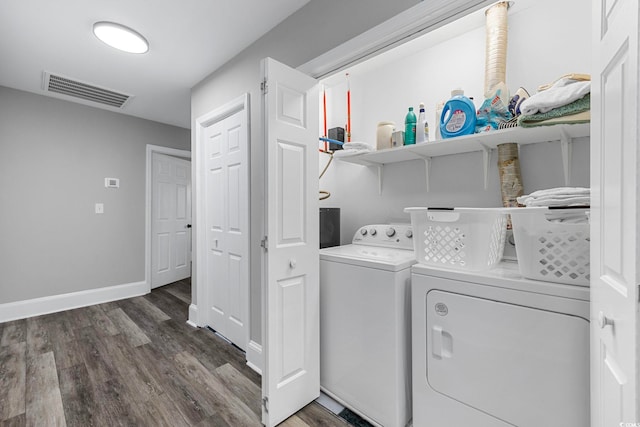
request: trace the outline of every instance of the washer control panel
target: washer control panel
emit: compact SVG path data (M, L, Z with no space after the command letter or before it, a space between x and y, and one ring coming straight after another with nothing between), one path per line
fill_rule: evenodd
M354 235L352 243L373 246L379 246L404 249L413 249L413 236L411 224L375 224L373 225L367 225L359 228Z

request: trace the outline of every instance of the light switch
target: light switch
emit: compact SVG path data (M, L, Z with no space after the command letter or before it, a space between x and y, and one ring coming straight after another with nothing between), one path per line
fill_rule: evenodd
M104 204L102 203L96 203L95 206L95 213L98 214L103 214L104 212Z

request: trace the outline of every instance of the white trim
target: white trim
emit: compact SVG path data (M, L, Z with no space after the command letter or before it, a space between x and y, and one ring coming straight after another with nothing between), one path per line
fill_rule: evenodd
M192 141L193 162L192 167L192 186L193 190L192 202L195 208L192 217L193 226L192 231L192 245L194 249L192 281L192 291L196 297L196 301L204 307L208 307L209 291L206 286L198 286L199 283L206 284L206 239L204 234L200 235L199 230L205 230L205 206L204 184L206 177L204 167L204 158L199 151L203 148L201 142L204 137L205 128L226 118L240 111L244 111L246 116L247 143L250 148L250 117L249 92L244 94L195 119L195 137ZM202 327L206 326L209 322L207 309L196 311L194 318L189 317L191 321ZM250 298L246 301L247 307L247 316L246 323L250 329ZM249 266L252 263L249 258Z
M157 153L169 155L178 157L191 159L191 153L190 151L148 144L146 146L146 179L145 202L145 281L147 284L147 293L151 292L151 216L151 211L152 207L151 203L152 195L152 154Z
M197 328L198 326L197 322L198 316L198 310L196 305L194 304L190 304L189 308L187 324L193 327Z
M123 299L144 295L148 293L147 282L141 281L132 283L87 290L26 300L0 304L0 323L35 316L63 311Z
M365 60L453 21L463 16L495 2L495 0L432 0L421 2L375 27L298 67L298 70L315 78L320 78L328 76Z
M249 344L248 344L246 353L247 365L256 372L262 376L263 361L262 346L254 341L250 340Z

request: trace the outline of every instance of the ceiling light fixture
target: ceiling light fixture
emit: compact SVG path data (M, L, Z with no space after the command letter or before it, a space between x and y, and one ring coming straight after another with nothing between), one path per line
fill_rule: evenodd
M93 26L93 31L96 37L106 44L114 48L131 53L146 53L149 49L149 45L146 39L139 33L123 25L111 22L102 21L96 22Z

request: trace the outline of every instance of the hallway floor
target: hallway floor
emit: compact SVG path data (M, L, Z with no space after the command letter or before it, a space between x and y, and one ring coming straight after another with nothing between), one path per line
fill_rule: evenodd
M207 329L195 329L186 324L191 296L191 286L188 280L161 287L144 296L0 324L0 426L65 426L219 426L223 427L260 426L261 408L260 376L248 367L243 353ZM284 422L283 426L305 427L350 425L314 402Z

